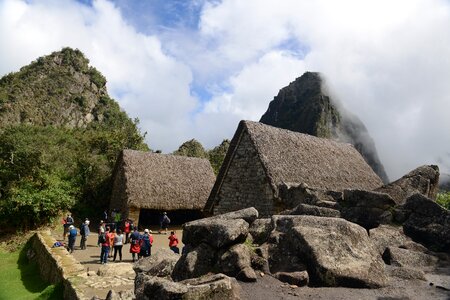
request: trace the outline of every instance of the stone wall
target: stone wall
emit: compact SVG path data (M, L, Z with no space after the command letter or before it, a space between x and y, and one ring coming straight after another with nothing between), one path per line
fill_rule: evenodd
M114 170L113 179L113 184L110 203L110 210L116 209L120 210L121 214L125 218L129 216L129 209L127 205L126 181L124 168L123 153L121 153L119 157Z
M236 149L233 157L220 189L215 200L214 215L238 210L249 207L255 207L259 212L261 216L268 216L274 214L274 197L270 184L256 150L247 132L243 132L241 139Z
M64 286L64 300L82 300L86 299L81 291L76 287L76 283L81 281L85 278L83 276L85 272L84 267L70 255L64 247L51 248L56 241L51 235L50 231L38 231L30 238L31 248L34 254L34 258L38 264L41 277L52 284L57 284L62 282Z

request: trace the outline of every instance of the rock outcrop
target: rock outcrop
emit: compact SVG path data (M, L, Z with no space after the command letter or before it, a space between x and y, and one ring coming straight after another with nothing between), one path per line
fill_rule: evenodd
M370 136L364 124L355 116L351 114L333 100L329 95L323 83L323 79L319 73L307 72L286 87L282 88L274 99L269 105L268 109L261 118L260 122L277 127L325 138L328 138L353 144L372 168L384 182L388 182L388 178L383 166L379 160L374 141Z
M438 166L432 165L424 165L413 170L399 179L375 190L377 192L389 194L398 206L404 204L407 198L412 195L418 193L432 199L436 199L437 192L439 188L438 186L439 182L439 170Z

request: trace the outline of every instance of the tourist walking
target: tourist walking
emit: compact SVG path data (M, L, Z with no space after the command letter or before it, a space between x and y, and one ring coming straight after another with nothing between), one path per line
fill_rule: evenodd
M71 215L72 214L67 214L67 216L64 221L63 228L64 229L63 236L65 238L69 230L69 227L74 224L74 221Z
M116 230L114 229L113 228L110 232L110 247L109 256L111 259L113 255L114 239L116 234Z
M140 252L140 235L138 231L136 226L135 225L133 233L130 236L130 252L132 255L132 259L134 263L136 260L136 254L139 254Z
M129 241L129 235L131 231L131 223L129 219L126 219L124 223L124 229L125 237L124 244L128 243Z
M73 253L74 249L75 242L76 240L77 232L76 228L72 225L69 226L68 239L69 243L68 244L68 251L70 251L70 253Z
M104 221L102 220L101 219L100 224L98 230L98 238L97 245L99 248L102 243L100 240L101 235L105 233L106 230Z
M140 239L140 252L138 256L138 258L145 257L147 257L151 255L151 249L153 241L153 237L150 235L150 231L147 229L145 229L143 234Z
M122 260L122 250L124 238L124 236L121 230L119 228L114 238L114 254L113 261L116 261L117 252L119 254L119 258L121 262Z
M164 234L167 234L168 226L170 223L171 222L166 212L162 212L164 213L160 216L160 229L159 234L160 232L161 234L164 229Z
M121 215L120 211L117 210L115 215L114 218L115 226L116 230L120 228L120 224L122 220L121 219Z
M108 256L110 249L110 236L109 227L106 227L106 228L105 232L99 235L99 241L101 244L101 248L100 263L105 264L106 264L108 260Z
M169 242L169 247L174 253L179 254L180 252L178 246L179 241L175 234L175 231L171 231L169 238L168 236Z
M86 249L86 245L87 237L89 236L90 232L89 226L90 222L87 218L84 223L83 222L80 228L81 241L80 242L80 248L81 250L85 250Z

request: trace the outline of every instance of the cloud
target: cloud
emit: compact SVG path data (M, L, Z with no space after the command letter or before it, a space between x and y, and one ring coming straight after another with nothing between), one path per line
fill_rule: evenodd
M355 1L246 1L226 0L218 4L205 7L200 28L205 35L219 38L217 49L221 56L237 61L241 54L243 59L249 61L277 48L286 40L293 39L309 50L299 61L307 70L323 72L333 95L364 121L375 140L381 158L390 176L396 178L421 164L441 162L441 166L447 172L450 137L447 133L450 129L450 120L447 116L450 106L450 87L447 83L450 79L450 37L447 32L450 27L450 3L446 1ZM224 103L247 101L237 94L226 94ZM260 110L253 106L245 116L254 119L253 112ZM260 92L258 97L268 99L271 95ZM267 107L267 103L260 102L261 107ZM241 107L249 108L242 102Z
M38 57L66 46L80 48L107 78L110 93L132 117L140 117L142 129L149 132L148 139L151 148L173 151L184 141L196 137L209 148L217 145L222 139L231 137L240 119L258 120L279 90L307 70L323 72L332 93L345 107L363 120L376 143L380 157L392 180L421 164L437 162L450 173L450 119L448 113L450 106L450 43L450 2L443 0L400 0L396 1L324 0L251 0L195 1L187 5L193 9L175 12L175 17L161 23L165 14L151 5L139 5L118 0L117 4L104 0L94 1L90 6L67 0L20 1L0 0L0 74L14 71Z
M79 49L84 52L94 66L100 70L108 80L108 88L111 95L118 100L121 106L132 117L140 117L142 130L148 131L149 146L166 150L175 148L191 135L189 128L190 113L198 106L198 100L191 96L189 87L192 81L192 72L183 62L178 61L163 51L160 40L157 36L141 34L124 20L119 9L109 2L102 0L94 1L91 7L72 1L7 1L0 4L0 72L2 74L17 70L38 57L68 46Z

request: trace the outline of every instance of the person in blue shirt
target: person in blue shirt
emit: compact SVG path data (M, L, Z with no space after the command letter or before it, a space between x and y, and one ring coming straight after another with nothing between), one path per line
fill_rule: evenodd
M69 226L68 239L69 243L68 244L68 250L71 252L69 253L73 253L74 249L75 242L76 240L77 232L76 228L72 225Z

